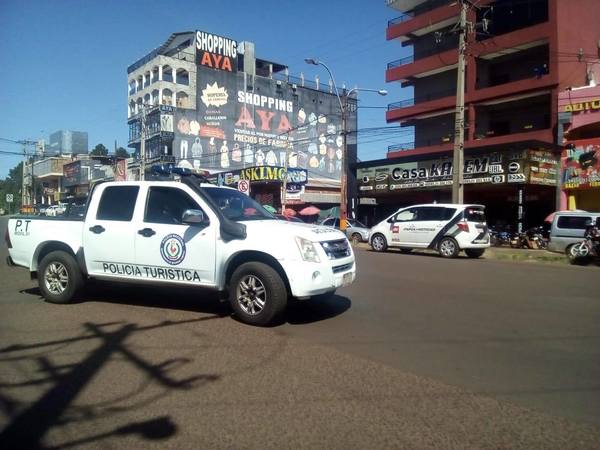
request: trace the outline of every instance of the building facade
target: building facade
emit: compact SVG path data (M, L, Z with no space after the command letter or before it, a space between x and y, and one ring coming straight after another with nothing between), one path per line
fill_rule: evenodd
M89 149L88 144L88 133L80 131L60 130L49 135L49 144L46 150L49 153L54 155L58 154L60 155L75 154L87 154Z
M300 208L312 203L323 208L339 204L343 153L342 123L338 99L330 83L323 84L289 76L287 66L256 57L254 43L243 42L201 31L174 34L161 46L128 67L129 145L139 154L144 130L144 160L147 172L153 164L168 163L213 174L221 183L237 187L248 193L260 202L279 208L283 205ZM348 162L356 161L356 135L348 135ZM356 108L349 108L348 129L356 130ZM129 167L135 170L139 160ZM356 197L356 192L350 192L350 198Z
M594 67L590 86L567 89L559 94L559 133L562 132L564 148L561 159L561 200L560 209L581 209L591 211L600 211L600 86L595 85L600 78L600 68Z
M587 84L591 62L598 57L600 2L589 0L564 1L554 0L482 0L468 8L466 40L465 123L465 176L464 201L486 204L489 223L520 228L541 224L545 216L559 206L560 191L557 187L561 142L557 143L558 93L566 87ZM362 214L374 214L379 218L395 207L416 202L447 201L451 199L452 152L454 141L458 52L457 26L462 1L438 0L388 0L387 4L402 14L388 22L386 38L412 48L413 55L387 64L386 82L414 88L414 98L390 104L386 113L386 122L414 128L414 141L390 145L386 161L364 163L358 167L358 178L363 180L361 203L365 204ZM372 184L368 172L376 173L374 168L388 169L389 177L385 182ZM440 164L451 172L441 175L437 169ZM378 179L384 179L385 170L377 170Z

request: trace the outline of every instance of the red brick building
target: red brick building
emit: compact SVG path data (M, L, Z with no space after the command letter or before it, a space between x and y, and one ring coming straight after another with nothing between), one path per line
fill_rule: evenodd
M518 213L518 197L523 201L525 227L539 224L547 214L555 209L560 196L556 187L561 145L557 145L558 93L569 86L588 85L591 67L598 61L600 41L600 0L480 0L471 2L466 21L476 25L467 34L465 101L465 179L465 202L486 203L489 222L514 222ZM358 164L360 196L368 198L362 217L371 214L379 216L398 206L420 202L451 200L451 180L436 171L437 164L451 161L454 137L458 44L456 25L459 21L461 1L441 0L388 0L387 4L401 15L387 23L386 37L399 45L412 47L414 55L389 63L385 73L387 82L414 88L414 98L390 104L386 113L386 122L414 128L414 142L390 145L386 159ZM376 171L380 181L388 175L388 184L373 182ZM415 167L427 170L403 171Z

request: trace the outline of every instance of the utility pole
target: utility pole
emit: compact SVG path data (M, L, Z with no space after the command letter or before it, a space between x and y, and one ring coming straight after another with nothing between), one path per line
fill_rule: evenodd
M146 160L145 147L145 137L146 115L145 104L143 104L141 113L140 122L140 180L143 181L145 180L145 168L146 170L145 164Z
M464 199L463 184L464 156L464 106L466 51L466 35L468 2L465 0L461 0L461 5L459 31L458 64L456 99L455 124L455 130L453 154L453 170L452 203L463 203Z

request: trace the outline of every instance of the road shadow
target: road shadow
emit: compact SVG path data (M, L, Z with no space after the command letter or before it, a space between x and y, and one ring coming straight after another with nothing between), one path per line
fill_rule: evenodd
M222 318L232 316L233 312L228 301L220 301L218 293L212 290L196 288L141 286L124 283L104 282L92 281L78 297L74 303L102 302L101 303L126 305L147 308L155 308L176 310L200 313ZM332 298L325 300L293 300L289 301L286 313L280 320L271 326L277 326L286 322L295 325L306 324L326 320L342 314L351 307L351 302L348 298L335 294ZM19 292L35 296L44 301L38 287L32 287Z
M300 300L291 302L288 308L285 321L292 325L299 325L312 323L321 321L331 319L344 313L351 307L351 301L345 296L336 295L326 300Z
M65 338L24 344L14 343L0 348L0 369L15 365L35 369L21 372L20 376L0 379L0 395L2 411L9 420L8 424L0 433L0 449L34 449L67 448L99 441L111 437L124 437L134 435L146 440L165 440L177 434L177 426L169 416L164 415L144 421L121 424L111 430L87 436L80 436L74 441L49 446L43 443L49 431L72 424L93 421L140 409L174 391L191 391L222 378L219 374L205 373L179 378L175 372L191 363L191 359L175 356L158 363L150 362L142 352L128 345L127 339L138 333L150 333L154 330L214 319L218 316L178 321L165 321L143 326L128 322L102 323L85 322L79 333ZM73 405L74 400L94 380L105 365L116 357L127 362L137 372L139 377L146 380L145 386L156 385L160 388L157 393L144 394L144 390L136 389L115 399L101 401L95 404ZM63 349L82 342L89 342L94 347L73 363L65 364L59 354L53 357L52 350L58 348ZM43 387L44 391L36 400L25 402L18 400L20 391L34 386Z
M228 317L232 313L228 304L220 301L217 293L213 290L198 288L192 288L153 286L133 285L133 284L90 280L82 291L71 304L78 303L99 302L113 304L118 304L151 308L160 308L203 313L223 317ZM38 287L31 287L20 292L42 298L42 295Z

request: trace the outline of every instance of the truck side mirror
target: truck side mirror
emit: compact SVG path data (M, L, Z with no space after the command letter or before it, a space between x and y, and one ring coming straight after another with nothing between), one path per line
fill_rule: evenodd
M189 225L199 224L208 225L209 221L202 210L194 209L188 209L183 212L181 221L185 224L191 224Z

